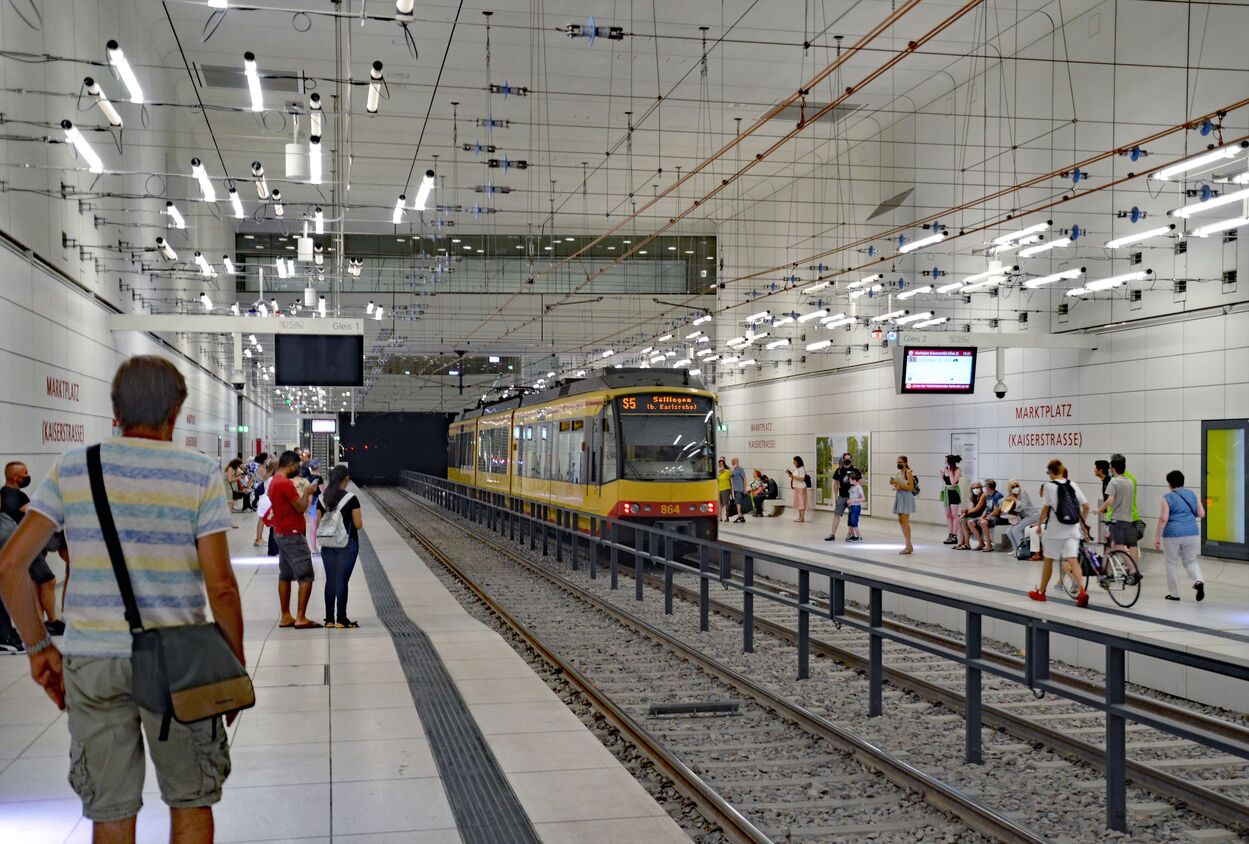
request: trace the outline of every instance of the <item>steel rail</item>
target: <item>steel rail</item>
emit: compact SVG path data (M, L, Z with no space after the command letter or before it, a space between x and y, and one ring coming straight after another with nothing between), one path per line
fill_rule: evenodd
M392 507L376 495L371 495L372 500L396 523L412 536L433 558L471 591L504 623L584 694L595 708L628 740L642 751L685 797L691 800L708 819L717 823L725 834L736 841L758 844L772 844L772 840L749 821L638 722L620 708L585 675L545 643L538 635L506 609L488 592L471 578L438 547Z
M1005 842L1044 842L1044 838L970 795L937 779L854 734L843 729L682 642L668 633L599 598L568 579L528 560L511 548L462 526L408 490L395 488L403 497L479 542L561 588L628 627L676 653L809 732L832 743L866 767L880 774L894 784L919 794L926 803L952 815L979 833Z

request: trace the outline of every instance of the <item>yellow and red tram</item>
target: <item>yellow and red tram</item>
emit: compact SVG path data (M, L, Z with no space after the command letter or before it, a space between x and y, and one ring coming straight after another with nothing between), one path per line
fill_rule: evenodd
M448 479L485 492L641 523L660 523L692 536L714 539L717 533L718 501L715 467L716 396L685 370L609 369L593 376L462 412L450 426L448 438Z

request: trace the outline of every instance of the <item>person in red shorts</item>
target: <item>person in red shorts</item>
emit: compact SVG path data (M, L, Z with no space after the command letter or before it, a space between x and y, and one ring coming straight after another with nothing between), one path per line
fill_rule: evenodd
M320 628L322 625L306 617L314 576L311 552L307 541L305 515L315 494L319 491L319 484L308 484L299 492L291 479L300 472L300 455L294 451L286 451L279 458L277 472L267 485L271 508L266 520L273 528L279 551L279 575L278 590L281 613L278 626L305 629ZM290 614L291 581L299 582L296 616Z

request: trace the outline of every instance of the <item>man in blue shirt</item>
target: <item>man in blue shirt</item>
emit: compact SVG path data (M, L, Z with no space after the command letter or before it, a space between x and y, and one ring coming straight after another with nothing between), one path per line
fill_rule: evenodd
M734 457L731 461L731 492L737 504L738 515L733 521L741 523L745 522L744 514L751 506L746 490L746 478L744 469L740 464L738 458Z

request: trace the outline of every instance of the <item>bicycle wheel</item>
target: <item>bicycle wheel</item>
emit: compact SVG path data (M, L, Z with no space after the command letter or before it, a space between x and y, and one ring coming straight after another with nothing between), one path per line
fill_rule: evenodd
M1134 605L1140 597L1140 579L1129 576L1134 569L1132 559L1130 555L1122 551L1111 551L1106 557L1107 589L1111 598L1117 605L1123 608L1128 608Z
M1088 576L1083 576L1077 579L1072 577L1065 569L1060 569L1060 581L1063 589L1071 598L1075 599L1079 594L1081 590L1087 587L1088 580ZM1081 564L1083 558L1077 558L1077 565Z

